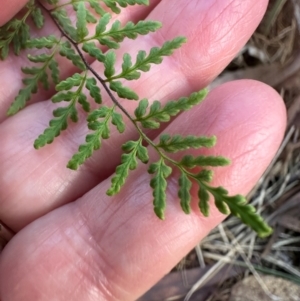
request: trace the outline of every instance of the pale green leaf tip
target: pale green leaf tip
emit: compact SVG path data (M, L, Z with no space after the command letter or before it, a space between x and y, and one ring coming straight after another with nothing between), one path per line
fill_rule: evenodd
M217 143L217 138L214 134L214 136L211 136L211 145L208 147L214 147Z
M204 88L200 91L203 95L204 97L204 98L208 95L210 91L209 88L210 87L206 87Z
M273 229L270 227L266 225L266 228L263 230L257 232L257 235L261 238L265 238L269 236L273 233Z
M34 148L37 150L41 148L41 147L34 143Z
M119 192L114 190L114 189L111 188L107 190L106 193L108 196L113 196L117 194Z
M180 41L181 44L183 44L187 43L187 38L184 36L179 36L175 38L175 40Z
M156 215L160 220L164 220L165 219L164 210L160 208L156 207L155 206L154 211Z
M202 213L204 217L209 217L210 214L209 211L206 211L202 210L201 213Z
M184 213L188 215L191 213L191 208L188 206L186 206L182 204L181 203L181 207Z
M8 117L15 115L17 112L11 108L9 108L6 114Z
M229 158L223 157L224 160L223 165L224 166L232 165L230 164L232 163L231 160Z
M79 168L78 164L73 162L69 161L67 165L67 169L68 168L75 171L76 170L78 170L78 166Z
M37 150L43 147L43 145L40 145L40 143L38 139L37 138L34 142L34 148Z

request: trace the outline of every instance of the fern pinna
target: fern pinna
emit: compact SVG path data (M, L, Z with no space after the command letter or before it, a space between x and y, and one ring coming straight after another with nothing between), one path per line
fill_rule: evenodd
M140 49L136 57L131 57L128 53L124 53L122 65L116 68L116 51L125 38L134 40L140 35L146 35L160 29L161 23L154 21L140 21L136 23L130 22L124 25L117 21L112 22L112 13L119 14L122 8L132 5L148 5L149 0L72 0L61 2L57 0L30 0L22 13L0 28L0 58L5 61L11 49L18 56L22 50L37 49L27 56L32 66L21 69L25 75L23 81L24 85L8 110L8 115L15 114L24 107L34 93L41 88L47 89L54 84L57 93L51 98L54 103L65 103L53 112L53 118L46 129L34 142L34 147L38 149L52 142L63 131L67 129L69 122L76 122L78 118L78 105L87 113L87 123L89 130L85 142L70 159L67 167L76 170L103 144L103 140L109 139L112 125L120 134L126 130L123 118L128 118L138 132L139 138L135 141L127 141L122 147L124 153L107 192L111 196L117 194L125 183L130 171L135 170L140 162L147 165L149 161L148 148L153 148L157 153L159 158L157 162L151 162L148 171L152 176L150 184L153 190L154 211L159 218L163 220L166 206L166 192L168 178L175 168L181 173L178 179L178 194L183 212L188 214L191 209L191 187L195 184L198 188L199 208L204 216L209 216L209 201L212 196L219 211L225 214L232 213L263 237L271 234L271 229L255 211L254 207L246 203L246 198L240 195L230 196L223 187L213 187L210 183L213 177L212 167L224 166L230 163L228 159L218 156L199 156L185 155L178 161L172 158L173 153L193 149L214 147L217 137L202 137L161 134L158 142L153 141L146 133L160 128L161 124L169 122L171 118L200 104L208 93L206 89L167 103L163 106L158 99L151 103L146 99L139 100L139 96L126 85L126 81L138 80L142 73L150 70L152 64L160 64L165 56L169 56L187 40L182 36L166 42L160 47L154 47L148 53ZM29 22L40 29L44 26L46 14L57 26L61 34L31 38ZM79 70L70 77L62 79L56 58L60 55L70 61ZM134 114L130 114L120 103L119 99L138 101ZM88 56L97 61L103 65L103 74L98 74L89 63ZM102 105L102 92L107 93L111 100L111 106ZM68 11L75 10L76 20L71 20ZM95 23L95 30L91 33L88 27L89 23Z

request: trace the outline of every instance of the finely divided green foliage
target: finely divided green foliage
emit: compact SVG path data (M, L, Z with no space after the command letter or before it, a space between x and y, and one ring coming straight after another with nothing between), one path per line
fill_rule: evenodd
M149 105L149 101L146 99L142 99L139 103L138 107L135 111L135 121L140 123L144 128L157 129L160 127L160 122L169 122L172 117L177 116L180 112L190 110L194 106L202 102L207 94L207 89L202 90L192 94L188 97L183 97L176 101L169 101L163 108L159 101L154 101L150 107L149 112L147 112Z
M141 136L138 141L130 141L124 144L122 147L124 154L122 155L121 164L117 167L115 176L112 179L112 184L110 188L106 193L111 196L117 194L125 183L126 180L129 174L129 170L133 170L136 169L138 164L137 159L139 159L142 163L147 164L149 160L148 149L142 145L143 140Z
M225 214L232 213L253 229L261 236L269 235L272 231L242 195L230 196L223 187L214 187L211 183L213 176L212 167L220 167L228 165L231 161L221 156L194 156L187 153L189 149L212 148L216 143L216 137L160 134L156 141L149 138L144 129L156 130L182 112L189 110L202 102L208 93L206 89L178 99L169 101L163 106L159 100L150 101L145 98L140 100L139 95L129 87L127 81L138 80L144 72L148 72L153 64L161 64L164 58L171 55L187 41L184 37L178 37L166 42L160 47L154 47L148 51L140 50L134 59L129 53L124 53L122 63L118 66L117 61L120 52L116 52L125 38L135 40L138 36L150 34L160 29L162 23L155 21L143 20L136 23L130 22L123 24L117 20L112 22L112 14L119 14L122 8L133 5L149 5L149 0L73 0L61 2L57 0L30 0L22 13L0 28L0 59L4 60L10 55L18 55L24 50L29 50L27 67L21 68L24 74L23 85L8 111L8 115L13 115L25 107L27 103L38 90L52 88L56 90L51 101L59 106L53 111L53 117L45 131L34 141L34 147L38 149L50 143L66 129L70 122L77 122L79 118L79 110L85 112L88 131L84 142L68 163L68 168L76 170L102 146L105 140L110 138L112 128L121 135L126 129L124 118L135 127L139 136L137 140L127 142L123 144L121 161L111 181L111 186L106 193L111 196L117 194L125 184L130 172L136 169L140 163L146 164L150 161L148 172L151 176L150 185L153 190L154 211L160 219L164 219L167 200L168 178L172 175L178 179L178 196L182 210L188 215L191 211L191 203L197 193L199 205L199 209L204 216L209 216L210 198L214 202L219 211ZM30 33L29 19L37 30L42 28L50 18L59 28L60 34L32 38ZM67 78L62 78L57 60L59 56L70 62L77 68L77 72ZM123 103L126 99L138 101L133 115L127 112ZM98 74L88 63L92 58L102 64L103 74ZM160 159L153 163L148 152L149 148L153 148ZM102 105L103 93L111 99L111 105ZM174 153L179 153L178 161L169 156ZM72 9L76 20L69 18ZM94 24L94 31L90 30L90 24ZM121 106L119 98L123 99Z
M88 123L88 128L94 133L86 135L86 143L80 146L77 153L71 159L68 164L68 168L75 170L82 164L90 157L92 156L93 152L101 147L102 139L108 139L110 136L110 132L109 121L116 126L120 132L123 132L125 128L121 115L115 112L115 106L111 107L111 108L104 106L90 113L87 119Z
M36 7L34 5L33 1L30 1L26 7L26 13L20 18L15 18L0 28L0 59L6 59L9 53L10 44L13 48L13 50L16 55L19 55L21 50L26 48L26 43L30 36L29 27L27 23L28 17L32 16L35 25L40 28L42 27L44 22L43 17L40 10Z

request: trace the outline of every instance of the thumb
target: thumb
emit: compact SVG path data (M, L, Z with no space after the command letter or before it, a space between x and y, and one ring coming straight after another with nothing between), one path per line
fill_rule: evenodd
M0 26L4 25L7 22L24 7L28 0L1 0L0 19Z

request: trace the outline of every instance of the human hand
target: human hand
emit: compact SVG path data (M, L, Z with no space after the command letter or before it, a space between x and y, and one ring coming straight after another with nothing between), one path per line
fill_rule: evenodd
M65 165L74 152L85 133L85 126L80 123L73 125L52 144L38 151L33 149L33 141L47 125L52 113L51 92L38 92L29 106L15 116L6 119L6 111L21 86L21 68L25 58L12 56L6 62L0 62L1 81L0 86L0 194L0 219L17 233L0 255L0 297L1 301L104 300L135 300L164 275L213 228L225 218L212 206L210 218L201 217L194 197L193 212L189 215L183 214L176 195L176 174L169 180L166 220L161 222L153 213L149 176L143 166L130 174L129 180L119 195L113 198L106 196L105 192L110 185L110 177L120 159L122 142L119 136L114 136L77 172L66 169ZM169 100L188 94L209 84L232 59L252 34L262 17L268 1L240 0L207 1L203 0L152 0L149 8L134 7L125 10L119 18L124 21L129 19L136 20L147 17L162 21L163 27L152 39L144 38L136 46L134 41L125 41L123 50L133 52L135 47L147 49L179 35L187 36L188 43L160 66L156 66L139 81L130 85L140 95L155 99ZM216 170L215 184L221 184L233 193L247 193L257 181L274 155L281 141L285 126L285 108L279 96L273 89L257 82L245 80L226 84L212 91L204 103L190 111L177 117L165 131L171 134L215 134L218 138L217 146L209 151L229 157L234 162L231 166ZM1 0L0 22L6 22L26 1ZM129 128L122 139L134 139L135 132ZM74 72L69 65L62 63L64 76ZM42 30L52 34L56 27L50 26Z

